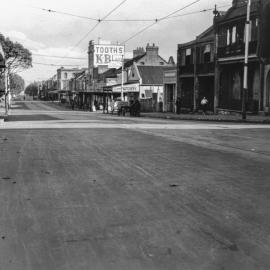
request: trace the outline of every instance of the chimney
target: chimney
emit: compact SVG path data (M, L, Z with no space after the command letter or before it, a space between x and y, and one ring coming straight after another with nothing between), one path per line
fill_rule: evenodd
M146 54L152 57L156 57L158 56L159 48L157 45L156 47L154 42L152 46L148 43L146 47Z
M145 52L145 51L143 47L138 47L134 50L133 51L133 58L138 57L136 56L140 56L146 53Z

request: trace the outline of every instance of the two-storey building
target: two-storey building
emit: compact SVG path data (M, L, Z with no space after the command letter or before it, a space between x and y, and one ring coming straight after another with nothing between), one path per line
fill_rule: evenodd
M205 96L208 100L208 110L214 110L214 73L215 69L214 48L215 41L214 28L211 27L195 38L197 39L190 42L178 45L177 59L177 88L178 96L181 97L182 103L182 109L190 111L197 111L200 107L200 100Z
M216 37L217 50L216 63L216 82L215 86L216 90L216 108L223 110L241 111L242 106L243 88L243 72L245 48L245 27L247 11L247 0L233 0L232 7L222 14L217 13L214 19L214 25ZM258 0L251 0L250 29L249 41L248 70L248 79L247 110L251 112L257 112L264 109L265 104L264 97L264 75L266 66L262 63L257 55L258 41L258 32L260 21L260 6Z

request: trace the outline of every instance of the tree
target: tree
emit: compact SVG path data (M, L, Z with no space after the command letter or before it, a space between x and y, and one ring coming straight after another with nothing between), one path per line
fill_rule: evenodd
M25 94L27 94L31 96L37 96L38 92L38 84L36 83L32 83L28 85L25 89Z
M10 77L10 89L13 94L18 94L22 91L24 90L25 84L25 83L22 77L17 74L11 74Z
M27 49L23 47L20 43L11 41L9 38L5 38L1 33L0 35L0 42L2 45L5 54L6 60L6 64L9 74L14 73L16 73L28 68L32 67L32 56L31 52Z

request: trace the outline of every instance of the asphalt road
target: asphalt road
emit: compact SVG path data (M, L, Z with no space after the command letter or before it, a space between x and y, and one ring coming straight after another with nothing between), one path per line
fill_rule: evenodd
M121 270L188 269L213 270L270 269L270 165L270 126L195 122L123 117L68 110L55 104L37 102L19 102L14 105L9 121L0 126L0 270Z

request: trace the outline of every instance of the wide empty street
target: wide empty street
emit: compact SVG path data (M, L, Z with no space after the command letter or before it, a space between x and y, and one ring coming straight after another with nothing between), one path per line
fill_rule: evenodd
M146 118L122 117L95 112L74 111L54 103L35 101L20 101L13 104L8 121L0 124L0 270L9 270L168 270L249 270L270 269L270 125L264 125L210 122L195 122Z

